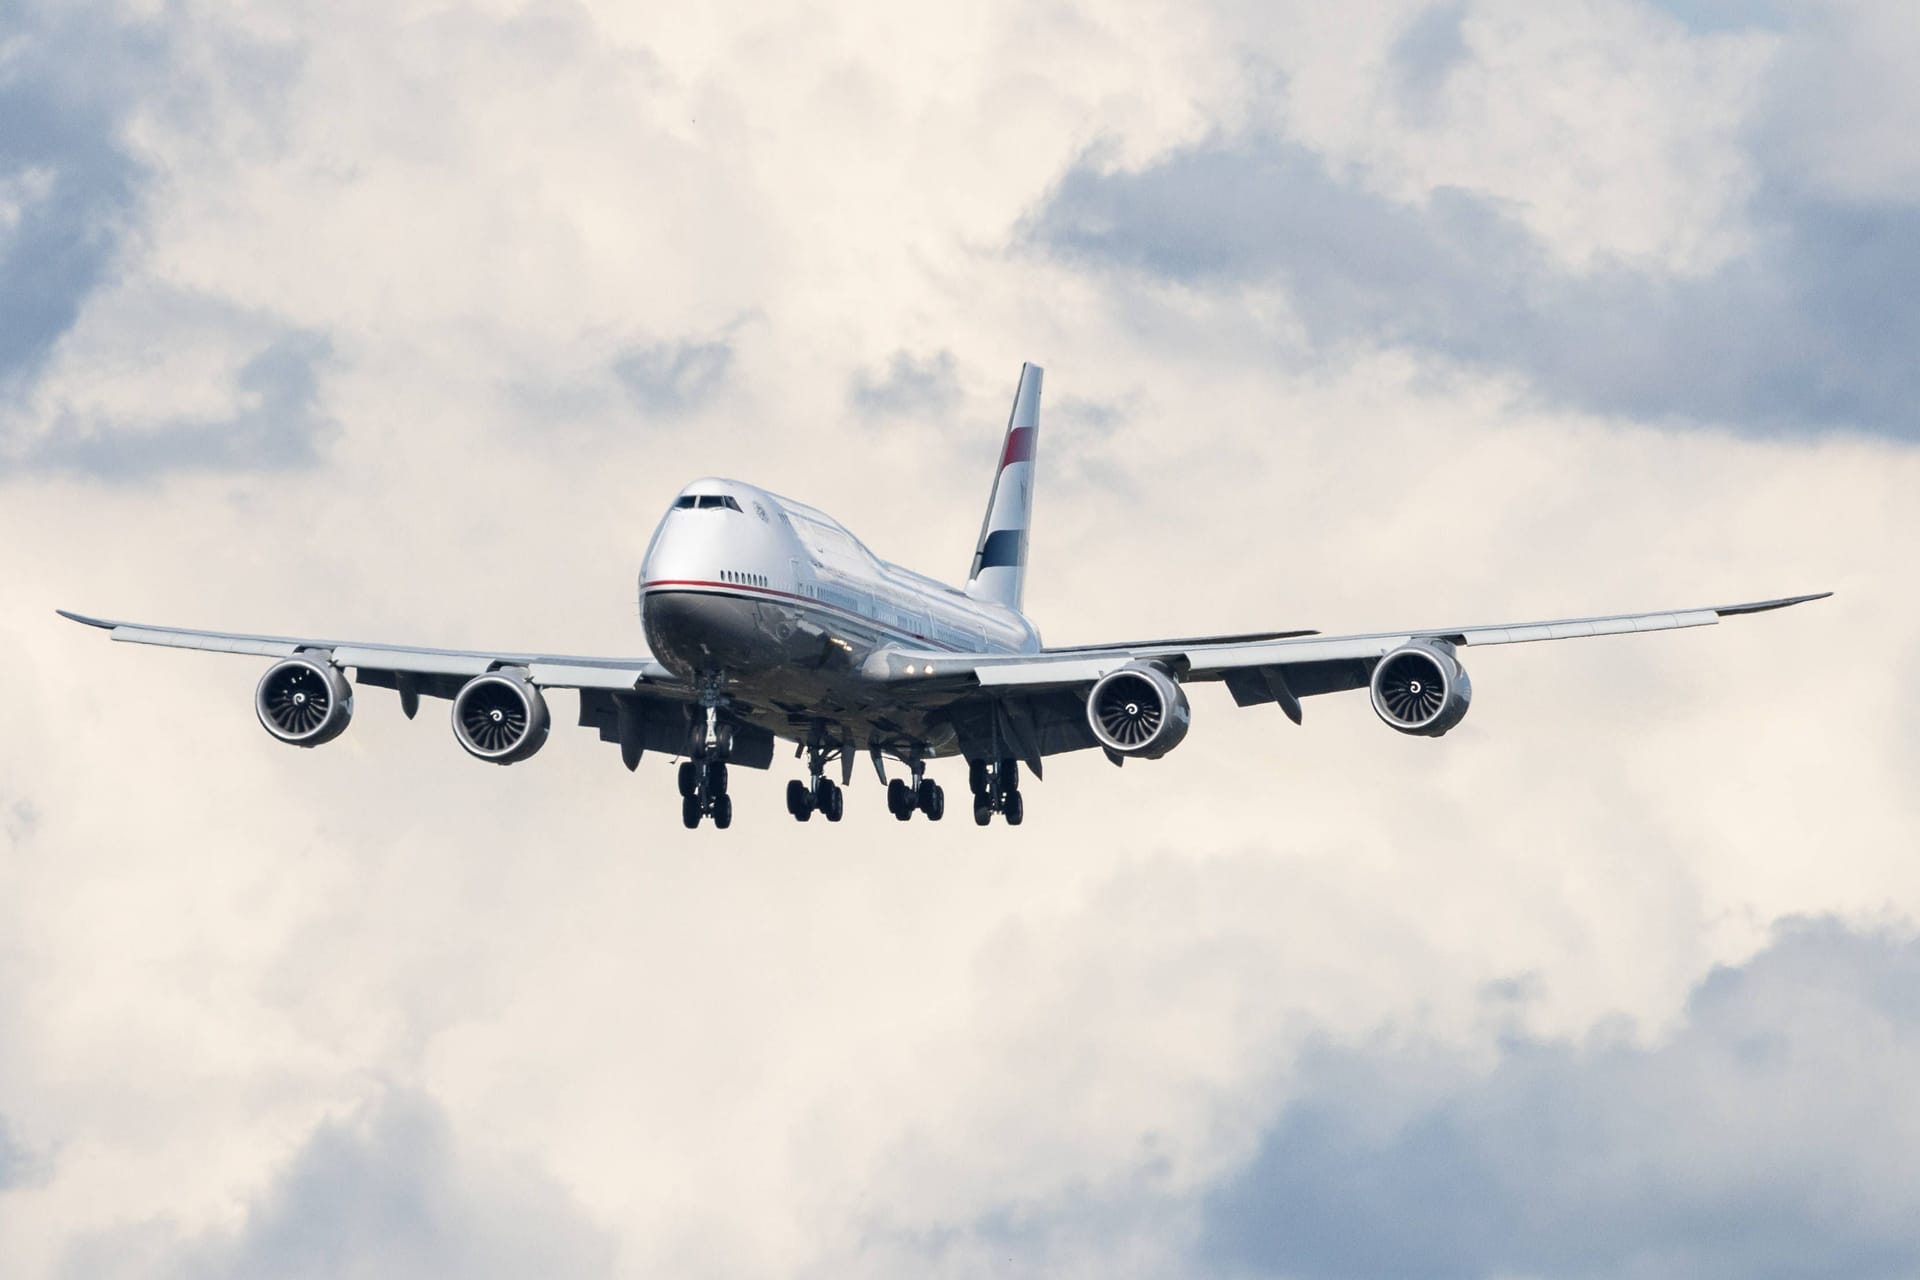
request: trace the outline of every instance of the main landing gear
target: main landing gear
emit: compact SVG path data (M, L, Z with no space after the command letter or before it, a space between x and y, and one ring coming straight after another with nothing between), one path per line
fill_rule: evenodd
M704 817L711 817L716 828L725 829L732 825L733 805L727 791L728 779L727 755L732 745L732 726L719 722L716 707L708 705L704 722L693 729L690 744L690 758L679 765L678 780L684 826L689 829L697 828Z
M889 811L900 821L909 821L916 811L924 813L930 821L938 821L944 816L945 808L944 790L934 781L924 777L922 765L915 763L912 783L896 777L888 783L887 800Z
M1019 765L1009 758L994 765L982 760L969 760L969 783L974 799L973 812L976 825L988 826L995 812L1002 813L1009 826L1019 826L1024 818L1024 803L1019 788Z
M829 822L838 823L844 815L844 793L840 785L825 777L824 772L827 763L841 748L829 748L817 733L807 749L810 779L806 782L796 779L789 782L787 790L787 805L789 813L800 822L807 822L815 812L820 812Z
M844 792L839 785L817 773L807 782L797 779L789 781L787 791L787 806L791 815L801 822L807 822L815 811L819 812L830 822L840 822L844 812Z

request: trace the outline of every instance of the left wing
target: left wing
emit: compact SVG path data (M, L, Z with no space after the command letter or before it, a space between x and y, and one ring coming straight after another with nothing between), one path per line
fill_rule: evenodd
M937 651L881 650L866 665L865 674L894 688L905 701L949 704L964 743L984 753L995 748L1020 757L1038 772L1042 756L1103 744L1090 727L1085 702L1093 685L1111 673L1136 664L1156 665L1175 681L1224 681L1239 706L1276 702L1296 724L1302 720L1302 697L1367 687L1381 659L1416 640L1465 647L1668 630L1717 624L1723 618L1778 609L1827 597L1825 592L1739 604L1535 622L1413 629L1345 636L1293 633L1043 650L1027 654L956 654Z
M422 696L461 700L464 689L490 686L473 705L454 704L456 737L474 755L499 764L531 756L546 739L549 712L539 691L558 688L580 691L579 725L597 729L601 740L619 743L628 769L636 768L644 750L677 752L685 748L691 722L686 711L694 692L650 655L611 658L535 653L455 650L368 642L204 631L107 620L60 610L61 617L108 631L115 641L267 657L279 660L256 691L256 709L270 734L294 745L316 746L343 731L352 714L352 692L340 671L355 668L354 685L394 689L408 718L415 716ZM771 734L743 733L733 759L750 767L766 768L772 757Z

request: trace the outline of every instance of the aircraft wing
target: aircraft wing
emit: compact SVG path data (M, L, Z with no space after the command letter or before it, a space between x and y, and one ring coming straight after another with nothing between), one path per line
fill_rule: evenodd
M1013 655L962 655L932 651L885 650L870 660L866 673L900 690L903 699L950 703L963 740L988 736L1011 746L1037 771L1041 756L1099 745L1086 724L1085 693L1104 675L1135 662L1155 662L1181 681L1225 681L1239 706L1276 702L1296 724L1302 720L1300 698L1367 687L1378 660L1414 639L1431 639L1465 647L1659 631L1718 624L1721 618L1773 610L1827 597L1831 592L1728 605L1521 623L1417 628L1346 636L1292 633L1110 646L1080 646Z
M216 632L114 621L58 610L61 616L89 626L108 630L112 640L198 650L270 657L290 657L302 651L328 650L336 666L358 668L360 683L393 688L393 682L381 675L417 677L414 683L422 694L450 697L464 679L504 667L525 668L533 685L552 688L640 691L646 685L678 687L677 677L649 655L619 658L421 648L393 644Z

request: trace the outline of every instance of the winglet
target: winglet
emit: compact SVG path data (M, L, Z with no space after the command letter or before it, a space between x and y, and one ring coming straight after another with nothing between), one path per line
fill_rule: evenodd
M63 609L55 609L56 614L72 621L91 627L112 630L120 624L111 621L94 618Z
M1715 607L1713 611L1722 617L1756 613L1774 610L1830 597L1833 593L1829 591L1771 600Z

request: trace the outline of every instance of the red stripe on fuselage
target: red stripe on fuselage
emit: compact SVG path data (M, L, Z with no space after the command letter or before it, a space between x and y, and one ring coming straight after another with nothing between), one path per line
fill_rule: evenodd
M1036 428L1016 428L1008 434L1001 464L1002 469L1014 463L1029 461L1033 458L1036 432Z
M712 580L690 579L658 579L641 582L642 594L685 592L696 594L769 598L792 603L803 608L839 615L902 640L910 640L932 648L952 652L966 652L931 637L905 631L897 627L827 601L780 590Z

